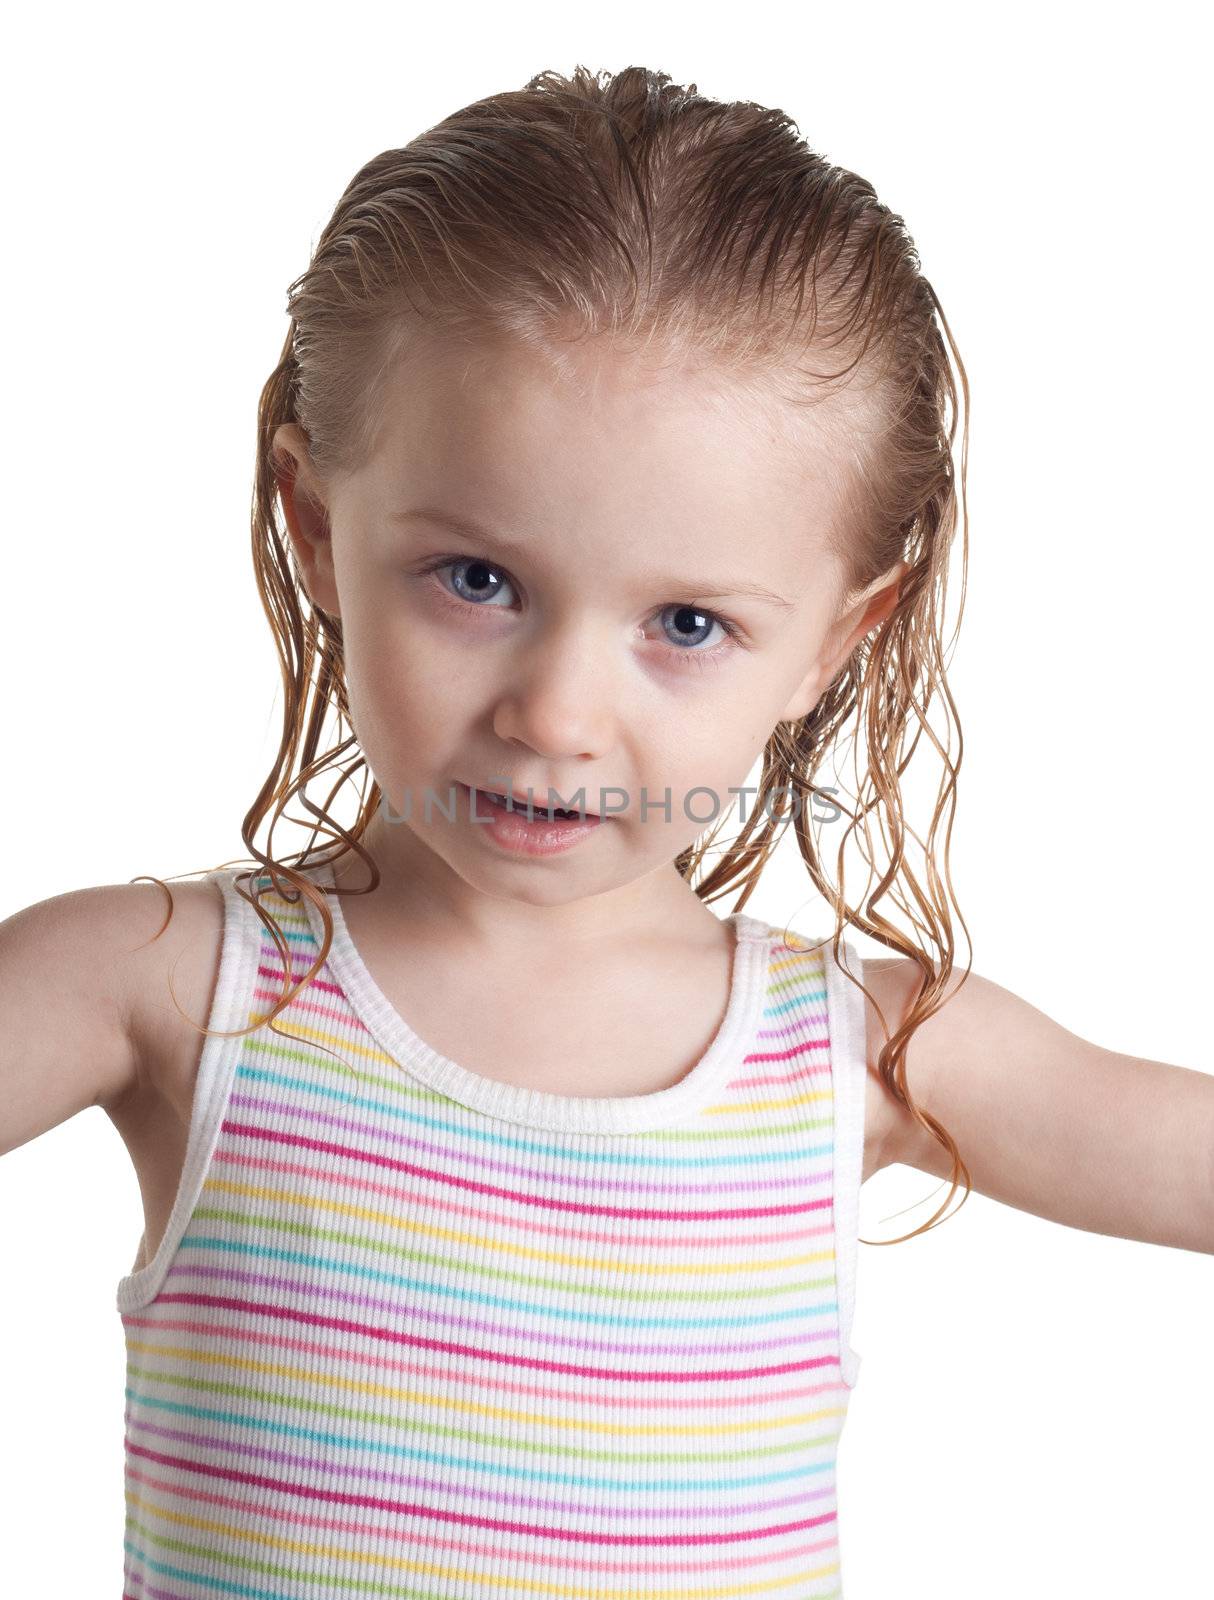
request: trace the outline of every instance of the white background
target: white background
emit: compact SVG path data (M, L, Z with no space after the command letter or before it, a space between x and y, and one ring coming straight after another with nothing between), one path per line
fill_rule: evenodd
M6 854L0 915L74 887L196 870L243 854L238 828L277 746L278 676L252 578L247 536L257 395L286 334L285 295L343 186L363 162L480 95L521 85L541 68L652 66L711 95L783 106L815 149L866 176L908 223L958 339L972 385L970 586L951 681L967 736L951 867L981 972L1082 1035L1118 1050L1213 1072L1206 1018L1209 990L1210 146L1196 14L1179 8L797 5L714 14L692 5L443 9L363 6L27 9L10 29L4 129ZM973 1196L953 1220L906 1245L861 1249L854 1342L865 1358L840 1452L841 1540L846 1600L1209 1599L1214 1259L1075 1231ZM89 1110L0 1161L3 1579L10 1593L116 1597L121 1587L123 1342L112 1293L134 1258L143 1216L124 1146L101 1110ZM934 1178L897 1166L864 1188L861 1233L889 1239L927 1219ZM747 910L813 932L822 924L797 858L782 863Z

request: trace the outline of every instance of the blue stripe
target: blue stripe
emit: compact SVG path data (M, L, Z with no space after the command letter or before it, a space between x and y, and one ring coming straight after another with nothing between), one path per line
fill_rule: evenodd
M321 1097L440 1133L452 1133L495 1149L564 1160L568 1164L648 1169L711 1168L802 1160L810 1162L833 1153L833 1139L800 1148L784 1145L773 1151L757 1152L747 1144L733 1153L669 1155L650 1149L631 1154L631 1148L579 1151L533 1138L511 1136L490 1128L469 1127L466 1121L429 1116L365 1096L330 1088L307 1080L239 1063L235 1077L249 1083L263 1083L299 1092L311 1098ZM741 1139L737 1129L720 1129L720 1137ZM789 1132L788 1124L768 1130L777 1136ZM764 1132L760 1127L747 1126L746 1137ZM658 1133L638 1134L639 1140L653 1140ZM833 1124L833 1119L825 1114L816 1121ZM283 1053L280 1046L266 1046L279 1056Z
M546 1319L582 1325L620 1326L618 1313L606 1315L517 1300L475 1291L464 1291L441 1284L311 1254L198 1235L187 1231L180 1240L179 1251L189 1248L272 1259L295 1265L322 1269L340 1276L352 1276L490 1308L517 1311ZM647 1317L630 1312L628 1327L676 1330L729 1327L746 1330L806 1316L815 1316L838 1312L836 1302L733 1317L721 1313L691 1318ZM822 1278L772 1289L772 1294L802 1292L835 1282L833 1264L826 1263ZM299 1285L300 1293L307 1293L306 1285Z
M373 1452L407 1461L438 1465L456 1464L480 1474L492 1473L501 1478L517 1478L524 1481L616 1492L632 1492L637 1487L633 1479L626 1483L586 1475L549 1471L521 1464L513 1469L494 1464L481 1457L462 1459L358 1436L350 1436L271 1423L260 1418L162 1400L128 1387L125 1394L143 1407L162 1409L203 1420L246 1426L271 1435L304 1438L320 1444L339 1446L361 1452ZM822 1463L812 1463L738 1479L723 1480L718 1473L705 1480L695 1480L683 1474L670 1480L645 1479L646 1489L670 1492L749 1488L778 1483L831 1469L830 1459ZM827 1446L835 1437L827 1424Z

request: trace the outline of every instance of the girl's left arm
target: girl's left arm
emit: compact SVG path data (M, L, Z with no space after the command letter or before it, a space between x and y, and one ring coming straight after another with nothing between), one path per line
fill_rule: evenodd
M954 975L942 1008L913 1032L906 1053L907 1081L914 1101L943 1124L956 1141L975 1191L1045 1218L1088 1231L1214 1254L1214 1074L1118 1053L1079 1038L1003 987L972 972ZM892 1116L885 1162L903 1162L946 1179L951 1167L945 1150L899 1103L886 1096L887 1115ZM902 957L865 961L863 976L892 1033L919 988L920 968ZM867 1009L870 1072L886 1035L870 1001Z

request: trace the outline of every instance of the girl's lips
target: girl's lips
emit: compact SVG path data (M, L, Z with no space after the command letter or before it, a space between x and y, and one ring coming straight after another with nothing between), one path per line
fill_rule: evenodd
M476 793L487 798L491 796L499 796L509 799L515 808L525 815L530 804L535 812L548 811L547 805L542 803L533 795L529 801L527 796L519 795L513 791L498 791L477 786ZM579 815L588 819L597 818L599 814L595 813L584 807L562 807L558 809L574 811Z
M481 831L495 847L518 856L542 857L563 853L598 831L604 820L597 815L575 813L567 818L555 818L534 810L529 815L525 804L512 809L491 797L492 791L473 790L467 785L461 785L469 797L472 819L485 825Z

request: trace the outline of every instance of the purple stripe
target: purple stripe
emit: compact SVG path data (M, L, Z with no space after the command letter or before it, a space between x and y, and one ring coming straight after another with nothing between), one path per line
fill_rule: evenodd
M814 1357L805 1360L737 1369L627 1370L548 1361L444 1340L431 1339L339 1318L327 1317L278 1304L185 1292L159 1294L157 1305L181 1304L208 1307L300 1324L304 1326L342 1332L411 1349L428 1350L479 1359L504 1366L618 1382L734 1382L808 1371L836 1364L833 1356Z
M233 1267L174 1263L166 1278L206 1278L237 1282L302 1295L312 1302L323 1298L391 1314L400 1312L400 1302L354 1291L340 1290L318 1282L301 1282L273 1275L248 1272ZM711 1344L693 1345L683 1336L668 1344L631 1338L623 1342L571 1336L544 1330L544 1345L612 1355L667 1357L676 1355L701 1356L704 1351L721 1348L719 1338ZM411 1320L458 1328L467 1334L507 1340L517 1333L517 1328L470 1317L455 1316L415 1303L408 1308ZM796 1324L792 1332L748 1341L734 1337L728 1348L734 1353L773 1351L789 1345L797 1346L834 1338L834 1328L811 1331L797 1320L803 1313L795 1307L788 1319ZM138 1314L128 1314L124 1320L139 1325ZM821 1308L825 1316L834 1312L833 1304ZM546 1313L541 1306L531 1314L542 1318ZM712 1318L711 1325L720 1328L720 1318ZM222 1333L221 1323L215 1331Z
M735 1532L708 1532L695 1534L613 1535L591 1530L568 1529L552 1523L541 1525L446 1511L420 1501L398 1501L325 1489L309 1484L290 1482L197 1461L169 1456L130 1443L128 1453L180 1471L327 1504L357 1507L400 1515L410 1515L448 1525L561 1540L590 1547L666 1548L673 1547L715 1546L747 1542L804 1531L835 1521L835 1509L794 1521Z
M275 1101L266 1097L233 1092L229 1098L229 1105L291 1116L291 1120L317 1122L385 1143L417 1150L436 1157L475 1162L478 1168L516 1178L534 1178L534 1166L486 1157L480 1151L454 1152L439 1145L396 1130L312 1109L301 1103ZM830 1182L828 1158L832 1147L829 1142L816 1147L821 1153L816 1158L812 1151L805 1151L805 1162L822 1161L820 1170L796 1171L785 1177L752 1175L725 1182L719 1177L708 1177L698 1189L691 1181L680 1179L680 1188L686 1192L752 1192ZM612 1192L628 1193L665 1192L670 1189L671 1178L658 1176L651 1181L612 1178ZM605 1184L600 1173L564 1177L565 1186L595 1187L599 1191ZM310 1143L316 1149L342 1149L316 1139ZM400 1171L421 1171L409 1163L399 1162ZM376 1159L375 1152L360 1152L367 1160ZM503 1191L515 1198L517 1189Z
M429 1479L412 1472L397 1472L360 1465L345 1465L338 1460L297 1455L287 1451L135 1421L128 1408L127 1421L133 1430L196 1447L265 1460L274 1464L332 1478L339 1477L367 1479L409 1490L442 1493L445 1486L440 1479ZM762 1501L749 1501L719 1508L719 1515L747 1515L757 1511L765 1514L827 1498L834 1492L830 1484L816 1489L800 1489ZM571 1509L568 1499L544 1499L529 1489L515 1495L507 1491L480 1487L466 1491L480 1500L505 1506L528 1505L540 1511L567 1512ZM702 1508L695 1504L683 1506L612 1506L612 1521L677 1520L702 1516ZM574 1514L589 1514L595 1510L594 1500L572 1508Z

